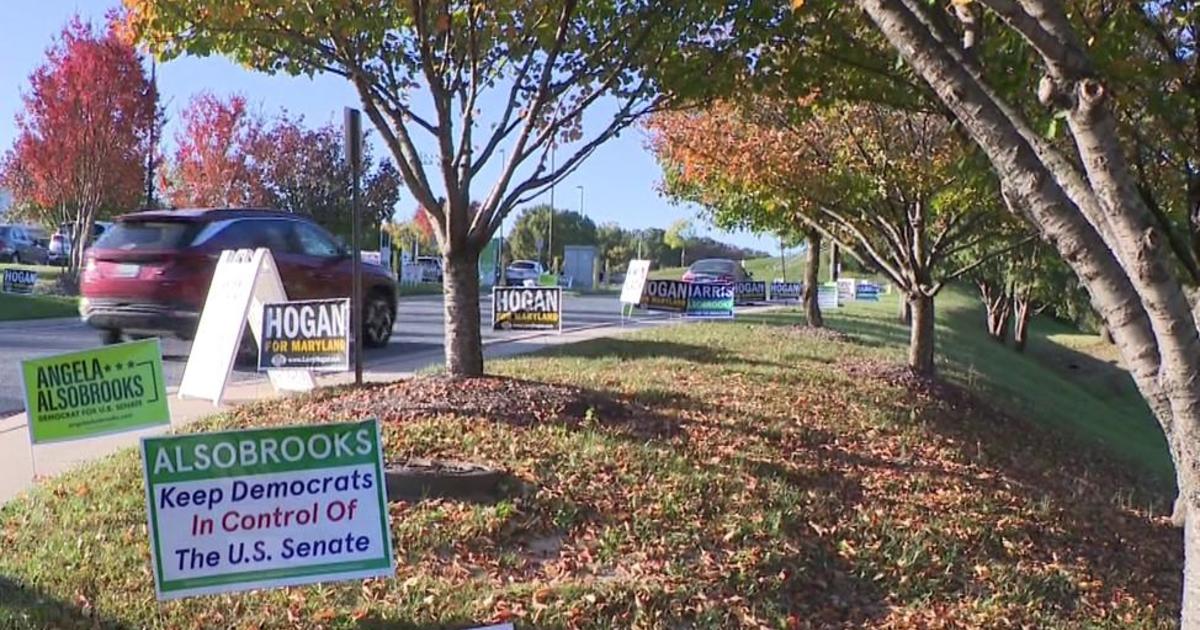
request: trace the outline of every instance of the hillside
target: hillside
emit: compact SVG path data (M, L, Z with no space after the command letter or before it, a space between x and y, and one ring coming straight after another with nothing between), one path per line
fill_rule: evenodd
M939 366L951 383L916 383L892 360L903 350L893 304L857 305L828 316L834 330L814 333L797 327L794 311L742 316L737 321L660 328L553 349L545 354L491 363L495 378L449 383L437 377L260 403L213 419L192 430L380 417L390 460L422 455L493 463L510 475L500 496L488 501L427 500L392 504L391 529L398 555L396 578L198 598L157 605L150 582L141 469L132 450L42 485L35 493L0 508L0 627L199 628L457 628L511 619L520 628L941 627L1033 627L1168 628L1178 616L1181 556L1178 533L1162 517L1170 497L1163 473L1163 454L1118 369L1078 350L1087 341L1039 321L1028 357L985 340L969 295L950 293L941 300L940 343L949 355ZM954 383L984 391L982 399Z

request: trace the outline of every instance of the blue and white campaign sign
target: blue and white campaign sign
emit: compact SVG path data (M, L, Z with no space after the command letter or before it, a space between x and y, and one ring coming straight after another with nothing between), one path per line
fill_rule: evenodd
M686 309L683 314L686 318L711 319L734 318L735 287L731 284L686 283L687 287L687 296Z
M767 285L765 281L741 281L734 284L735 296L735 304L753 304L767 301Z
M818 286L817 291L818 309L823 310L839 309L839 300L838 287L836 284L828 283Z
M879 302L881 289L878 285L872 282L863 280L858 282L855 291L855 301Z
M799 282L788 282L776 280L771 283L769 298L772 301L794 301L800 299L803 291L803 284Z
M855 297L856 279L852 278L839 278L837 281L837 294L839 303L843 303L854 301Z
M2 285L0 285L0 291L7 293L26 295L32 294L38 279L38 275L35 271L10 268L3 271L3 276Z

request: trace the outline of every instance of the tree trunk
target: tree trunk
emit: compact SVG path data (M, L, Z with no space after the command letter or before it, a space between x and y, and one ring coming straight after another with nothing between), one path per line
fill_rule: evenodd
M445 368L447 373L453 376L477 376L483 374L483 362L481 333L478 266L478 254L467 251L454 251L443 256L444 273L444 326Z
M1031 318L1030 300L1018 293L1013 296L1014 324L1014 347L1017 352L1023 352L1026 346L1029 322Z
M908 357L908 366L915 374L927 377L935 373L934 360L935 335L934 328L934 299L923 294L915 294L907 297L910 303L912 320L910 327L910 343Z
M1004 196L1029 217L1075 271L1110 331L1137 385L1163 429L1176 469L1180 495L1176 515L1185 521L1185 560L1181 628L1200 628L1200 517L1200 501L1194 483L1200 460L1200 347L1195 319L1180 297L1179 283L1165 268L1156 231L1144 228L1145 209L1127 194L1129 179L1109 112L1086 101L1101 101L1103 85L1090 79L1073 81L1082 105L1069 111L1068 122L1088 180L1084 180L1071 162L1043 141L1019 112L994 94L956 48L938 40L916 6L894 0L856 0L859 5L904 58L929 85L987 155L1000 180ZM1037 15L1030 20L1070 31L1060 7L1044 1L1026 0L1021 4ZM1075 43L1066 41L1057 49L1041 47L1043 55L1054 55L1058 49L1076 53ZM1072 66L1055 59L1056 70Z
M1101 325L1100 336L1103 342L1110 345L1114 344L1114 339L1112 333L1107 324L1102 323Z
M809 228L806 234L808 249L806 259L806 265L803 292L803 300L807 323L809 327L818 328L823 327L823 319L819 307L818 299L819 273L821 257L821 234L814 228Z
M898 301L898 308L897 317L899 322L908 327L912 322L912 314L911 305L907 298L901 295Z
M985 309L985 323L988 334L991 339L1003 345L1006 341L1012 312L1012 297L1004 287L998 287L995 283L985 280L981 280L977 282Z
M830 281L836 283L839 278L840 270L841 253L839 245L835 242L831 242L830 248L831 252L830 277Z

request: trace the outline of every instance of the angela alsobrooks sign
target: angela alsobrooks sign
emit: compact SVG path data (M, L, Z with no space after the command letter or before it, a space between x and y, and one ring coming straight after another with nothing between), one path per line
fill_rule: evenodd
M493 329L498 330L534 330L561 329L562 321L562 289L558 287L502 287L498 286L493 288Z
M141 443L156 593L163 599L338 580L392 575L394 570L378 422L373 420L347 424L313 425L146 438Z
M107 346L90 350L22 361L21 367L30 437L33 444L78 439L169 424L170 416L165 387L160 347L157 338Z
M336 371L348 371L350 341L349 324L350 298L284 302L264 304L259 353L259 370L295 368Z

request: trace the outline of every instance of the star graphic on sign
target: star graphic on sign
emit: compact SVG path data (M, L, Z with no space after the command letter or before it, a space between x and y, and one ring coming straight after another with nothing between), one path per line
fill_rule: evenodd
M112 366L110 365L105 365L104 368L104 372L109 373L107 372L111 372L112 368ZM119 370L119 366L118 364L118 368Z
M123 365L120 363L118 363L114 366L117 371L121 371L123 369Z
M135 363L131 360L127 362L127 368L130 369L134 369L135 365Z

